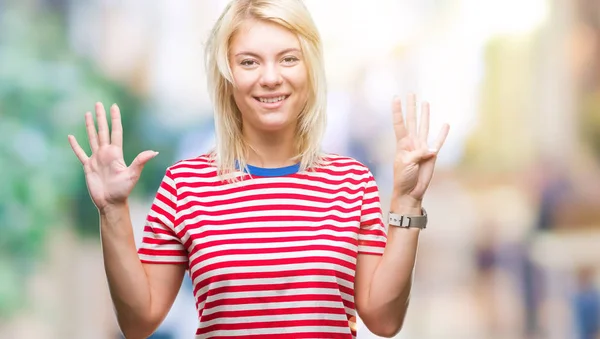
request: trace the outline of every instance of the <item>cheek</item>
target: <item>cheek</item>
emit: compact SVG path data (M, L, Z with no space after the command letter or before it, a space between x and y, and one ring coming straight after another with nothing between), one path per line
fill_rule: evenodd
M301 98L305 99L307 97L309 89L309 82L308 75L304 69L299 69L289 74L288 80L295 91L299 94Z
M232 88L233 100L243 116L245 116L250 109L251 106L247 98L247 92L244 86L243 85L236 82L236 86Z
M299 82L297 90L299 91L302 104L306 103L307 99L308 100L310 88L308 77L304 77L301 82Z
M232 72L233 78L235 85L233 89L235 95L241 98L242 96L246 95L251 92L252 87L254 83L254 80L251 72L236 72Z
M308 96L310 89L310 82L308 74L305 71L302 75L301 80L301 85L302 89L301 90L304 96L305 101L306 100Z
M245 104L244 101L245 94L244 96L243 88L238 85L232 88L232 89L233 98L238 108L242 108L247 105Z

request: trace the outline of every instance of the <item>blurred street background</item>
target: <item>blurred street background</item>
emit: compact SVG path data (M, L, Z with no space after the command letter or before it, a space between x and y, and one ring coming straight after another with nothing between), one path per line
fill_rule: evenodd
M449 122L451 130L438 162L436 174L424 202L431 218L428 230L422 233L413 294L404 329L396 338L444 339L599 339L600 307L600 0L306 0L324 40L329 87L328 122L325 150L355 157L373 170L380 189L384 214L389 206L394 146L390 107L392 95L414 93L431 104L432 141L443 122ZM87 150L84 115L97 101L120 104L125 132L125 159L129 164L140 151L151 149L161 153L147 165L131 200L134 229L139 243L143 222L166 167L183 158L201 154L214 145L212 110L206 91L202 52L208 33L227 0L87 0L0 0L0 338L21 339L45 338L120 339L109 298L100 249L97 211L89 198L81 166L69 147L66 134L73 134ZM192 339L197 320L188 277L171 312L153 339ZM376 338L362 325L357 338Z

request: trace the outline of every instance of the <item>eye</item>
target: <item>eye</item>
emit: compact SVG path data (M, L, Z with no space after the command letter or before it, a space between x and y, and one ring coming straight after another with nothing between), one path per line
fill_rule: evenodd
M287 56L283 58L283 62L286 64L293 64L299 61L299 59L297 57L293 56Z
M248 67L254 66L256 63L256 61L251 59L244 59L246 60L243 60L239 63L243 66Z

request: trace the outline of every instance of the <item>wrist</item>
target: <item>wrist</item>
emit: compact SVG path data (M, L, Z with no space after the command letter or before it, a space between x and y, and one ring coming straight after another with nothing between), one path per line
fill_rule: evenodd
M393 195L390 208L390 212L398 214L407 215L422 215L422 200L413 198L413 197L406 195Z
M107 205L97 209L101 217L110 219L111 217L116 215L120 215L124 212L129 212L128 201L126 200L120 203L108 204Z
M100 228L102 236L102 241L114 241L117 239L129 239L129 236L132 235L133 229L131 225L131 221L129 208L127 202L108 205L101 209L99 209L100 219Z

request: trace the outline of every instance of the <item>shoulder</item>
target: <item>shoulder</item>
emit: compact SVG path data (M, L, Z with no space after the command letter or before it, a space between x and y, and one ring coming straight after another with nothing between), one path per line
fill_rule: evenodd
M210 154L203 154L198 156L177 161L166 169L167 175L175 179L182 177L199 176L204 177L208 177L216 174L217 170L211 157Z
M344 170L352 172L359 174L363 174L372 175L370 169L364 164L352 157L348 156L330 153L325 153L323 157L322 167L326 169L333 170L333 169Z
M203 169L207 168L214 167L213 162L209 154L203 154L198 156L179 160L167 168L167 171L174 172L180 171L185 168L192 169Z
M370 169L364 164L352 157L343 155L327 153L323 155L322 159L321 166L316 169L317 176L322 176L330 180L348 185L364 188L370 185L375 179Z

